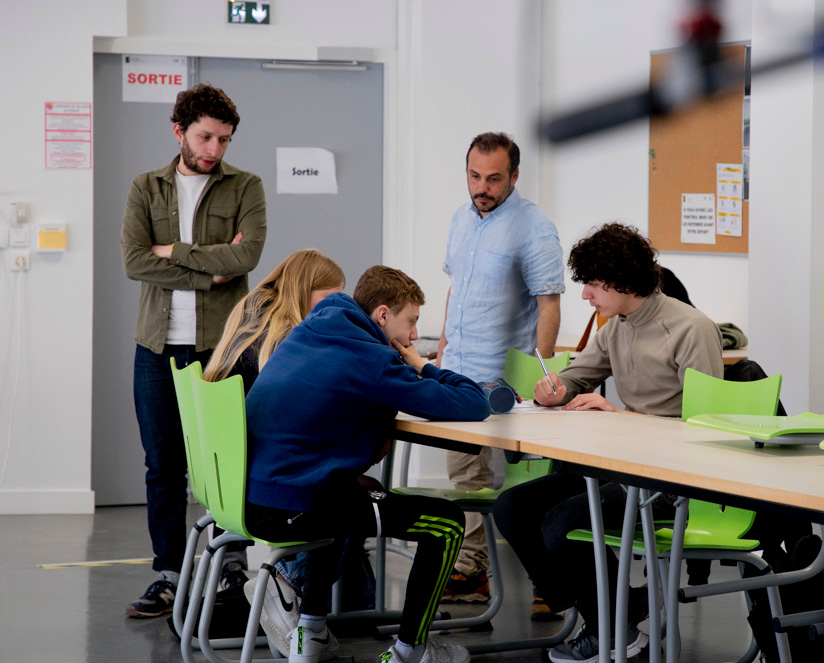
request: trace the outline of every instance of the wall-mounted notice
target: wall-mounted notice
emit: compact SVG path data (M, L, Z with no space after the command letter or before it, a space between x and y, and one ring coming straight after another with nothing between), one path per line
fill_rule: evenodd
M65 102L45 102L45 168L50 169L91 169L92 119L90 102L69 103Z
M695 244L715 244L715 194L688 194L684 193L682 197L681 213L681 242Z
M334 152L321 148L294 148L278 147L276 151L277 169L277 186L276 190L278 194L338 194Z
M717 208L716 212L717 222L717 234L734 237L742 237L743 232L742 213L742 208L744 184L744 171L743 164L735 164L717 163Z
M179 92L188 89L187 58L183 56L129 55L123 54L122 59L122 102L148 102L173 104Z

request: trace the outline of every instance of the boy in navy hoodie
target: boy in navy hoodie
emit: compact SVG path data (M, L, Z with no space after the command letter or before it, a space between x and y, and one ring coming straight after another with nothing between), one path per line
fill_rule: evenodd
M327 607L344 537L383 536L418 542L410 573L398 640L379 660L394 663L465 663L469 661L467 649L434 638L427 640L428 631L464 536L464 515L458 507L442 499L394 495L361 474L384 456L398 410L433 420L484 420L490 413L482 388L466 377L427 363L411 344L417 337L416 325L424 296L418 285L402 271L376 265L364 272L351 298L341 292L327 296L275 351L247 396L249 459L246 518L249 533L270 540L305 540L335 538L334 544L308 553L308 576L299 617L286 609L287 600L265 603L262 625L279 650L289 649L289 663L313 663L334 658L339 645L326 626Z

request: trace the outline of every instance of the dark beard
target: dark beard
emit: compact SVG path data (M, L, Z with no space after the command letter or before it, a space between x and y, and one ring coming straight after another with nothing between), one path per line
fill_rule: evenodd
M185 135L181 143L181 159L186 167L193 172L200 174L211 174L220 162L219 159L210 170L204 169L198 162L185 137Z

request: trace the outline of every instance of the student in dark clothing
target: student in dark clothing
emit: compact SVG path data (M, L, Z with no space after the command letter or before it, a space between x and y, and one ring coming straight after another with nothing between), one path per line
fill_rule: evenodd
M246 394L274 350L296 325L300 323L318 302L331 293L341 291L345 285L345 274L336 262L317 250L307 249L293 253L285 259L236 305L228 317L221 337L204 371L204 380L217 381L236 374L242 375ZM238 579L234 584L246 583L245 592L250 597L254 592L254 581L248 582L243 572L247 567L246 543L229 544L224 560L224 569L228 569L232 578ZM291 603L302 583L301 564L291 558L278 563L278 571L287 578L287 585L280 589ZM267 606L275 598L267 596ZM215 527L215 536L221 532Z
M334 544L308 553L308 576L298 624L288 635L290 663L311 663L335 657L337 642L325 625L335 568L346 536L385 536L418 542L409 578L398 640L379 660L392 663L469 662L467 650L427 635L463 538L464 516L461 509L445 500L397 495L385 491L377 482L359 479L365 470L384 456L398 410L435 420L484 420L490 411L482 388L468 378L425 362L411 343L417 339L417 321L424 296L417 284L401 271L377 265L363 274L351 298L341 293L329 295L280 344L246 397L249 452L246 520L251 534L270 540L307 540L333 537Z

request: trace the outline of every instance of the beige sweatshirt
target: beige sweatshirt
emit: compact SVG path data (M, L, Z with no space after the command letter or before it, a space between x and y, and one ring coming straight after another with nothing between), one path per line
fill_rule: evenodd
M628 410L639 413L680 418L684 373L688 367L719 378L723 377L721 335L715 323L697 309L656 291L639 309L627 316L620 315L612 318L598 332L586 348L559 376L568 391L564 403L579 393L591 392L610 376L614 377L618 395Z

